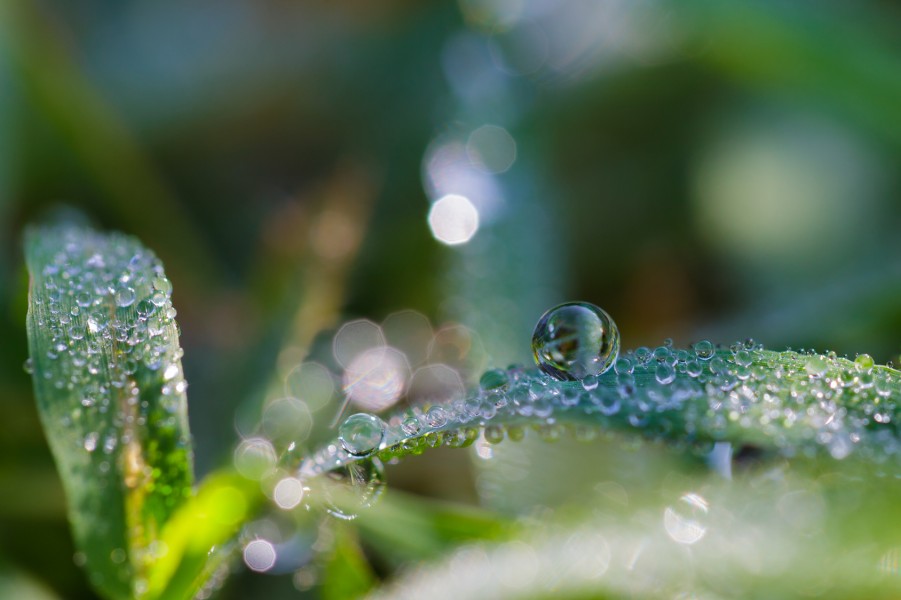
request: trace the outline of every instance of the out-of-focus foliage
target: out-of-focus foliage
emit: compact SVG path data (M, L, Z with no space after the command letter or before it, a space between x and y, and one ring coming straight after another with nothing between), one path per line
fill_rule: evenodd
M36 580L62 598L94 598L75 563L62 494L24 371L27 280L21 250L23 227L62 202L77 206L101 225L134 234L161 257L175 286L199 476L231 460L238 440L263 435L279 446L283 423L293 423L311 447L333 437L341 384L323 373L355 373L335 358L334 343L341 323L367 317L406 358L404 397L460 385L486 367L527 360L530 329L545 308L563 299L588 299L610 311L630 348L674 338L679 346L703 337L725 341L752 335L773 349L788 345L873 355L879 364L895 360L901 348L901 264L898 260L899 83L901 11L893 2L582 1L321 3L230 0L213 4L126 1L118 3L0 0L0 559L15 586ZM560 499L587 492L635 508L659 491L630 480L673 481L677 467L655 467L649 451L613 454L562 444L537 448L529 442L499 445L488 461L462 451L432 451L387 469L391 488L514 512L530 523L551 512L566 520ZM255 534L282 542L298 560L277 575L235 574L220 592L220 598L316 596L318 577L305 549L335 542L347 566L357 541L333 538L329 530L297 533L280 519L255 522ZM380 579L421 556L437 557L446 547L437 533L405 548L392 540L391 518L415 531L426 516L401 508L378 522L359 517L361 552ZM478 213L478 225L469 242L447 247L436 240L465 239L471 221L447 230L429 209L447 195L463 196ZM296 369L307 359L304 382L319 381L306 407L276 401L292 395ZM479 537L461 525L454 541ZM390 491L372 511L389 506Z

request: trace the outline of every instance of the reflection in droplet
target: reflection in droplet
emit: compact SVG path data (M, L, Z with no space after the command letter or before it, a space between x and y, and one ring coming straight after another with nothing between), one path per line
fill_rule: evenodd
M475 234L479 227L479 212L470 200L464 196L454 194L450 194L441 198L434 203L429 211L428 222L433 235L437 240L448 245L459 245L468 242Z
M356 518L360 511L372 505L380 496L385 486L384 469L382 463L376 457L354 462L328 473L329 485L326 489L325 493L328 505L327 509L328 513L337 518L344 520L351 520Z
M677 504L666 508L664 512L664 527L668 535L676 542L687 545L694 544L703 538L707 530L706 519L709 509L708 503L701 495L689 493L682 496Z
M538 366L546 373L559 380L580 380L589 375L597 375L606 371L618 357L620 342L619 333L614 322L607 313L595 305L584 302L571 302L559 305L547 311L536 324L532 339L533 355Z
M244 549L243 556L245 564L252 570L258 572L265 572L271 569L275 564L277 556L275 548L269 541L260 539L249 542Z
M386 430L386 426L384 422L373 414L359 413L350 416L340 425L338 432L339 440L346 451L354 456L361 457L368 456L378 449L384 437Z

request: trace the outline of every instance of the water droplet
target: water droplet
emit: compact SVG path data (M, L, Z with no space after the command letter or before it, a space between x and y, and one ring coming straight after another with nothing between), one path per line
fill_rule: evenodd
M358 413L348 417L339 428L338 437L344 449L353 456L362 457L370 455L378 449L384 438L386 430L386 424L376 416L366 413Z
M806 363L804 368L811 378L821 378L826 374L828 366L826 360L820 356L811 356Z
M485 372L481 377L479 381L479 384L482 390L491 391L506 389L509 383L509 380L506 372L500 369L492 369Z
M421 425L419 419L415 416L410 416L405 418L401 425L402 430L406 435L410 436L414 436L419 433L421 429Z
M589 375L582 379L581 383L583 388L587 391L591 391L596 389L599 384L599 378L595 375Z
M76 295L76 302L80 307L84 308L90 306L92 302L92 298L90 293L86 292L81 292Z
M677 504L666 508L664 512L664 527L668 535L675 541L681 544L690 545L700 541L706 533L707 527L705 523L709 509L708 503L701 495L689 493L682 496Z
M673 366L667 363L659 363L655 370L655 377L658 382L665 385L673 382L676 376L676 372Z
M615 324L608 314L593 304L582 302L572 302L559 305L546 312L537 323L532 338L533 357L541 370L559 380L580 380L589 375L598 375L606 371L616 359L619 353L620 337Z
M328 480L325 495L328 505L327 512L337 518L344 520L351 520L356 518L361 510L369 507L378 499L385 487L384 469L382 463L376 457L364 460L357 461L330 472L326 475Z
M23 365L23 369L26 373L30 375L34 373L34 368L33 361L30 357L24 361Z
M875 362L871 356L867 354L860 354L855 360L855 366L857 370L864 373L868 373L872 370L875 365Z
M173 287L170 281L165 277L157 277L153 279L153 285L154 289L168 297L172 292Z
M447 413L445 409L440 406L434 406L426 413L426 420L429 426L433 428L439 428L446 424L447 420Z
M714 346L709 340L703 340L694 344L693 348L699 359L706 360L712 359L716 351Z
M115 295L115 299L117 306L124 308L130 306L135 302L136 296L134 289L126 287L118 289Z

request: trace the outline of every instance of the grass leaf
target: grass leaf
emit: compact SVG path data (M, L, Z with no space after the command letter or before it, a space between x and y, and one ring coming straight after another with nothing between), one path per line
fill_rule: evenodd
M897 423L896 399L901 396L901 371L877 365L865 354L854 361L836 356L789 351L773 352L753 343L717 348L707 341L689 349L661 348L629 351L603 376L583 381L557 381L535 369L514 368L492 372L492 389L474 391L465 399L409 409L381 422L381 435L364 438L374 442L370 449L338 439L324 447L301 464L301 474L309 480L376 455L384 462L442 445L461 448L479 439L495 444L506 438L521 439L527 429L533 429L550 442L569 432L577 438L594 438L598 430L627 432L693 449L700 456L706 455L716 442L730 442L737 448L747 447L788 457L825 455L840 460L852 455L877 462L896 459L901 452Z
M75 540L93 585L108 598L143 597L148 569L161 549L157 543L164 524L192 492L192 457L178 331L170 298L172 288L157 257L134 239L120 234L103 234L80 226L65 224L30 229L26 236L26 258L31 278L27 326L35 393L42 422L66 492Z

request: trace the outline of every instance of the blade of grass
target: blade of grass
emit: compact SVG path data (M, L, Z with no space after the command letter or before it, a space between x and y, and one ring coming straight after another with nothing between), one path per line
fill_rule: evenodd
M178 331L169 297L171 286L155 256L132 238L117 234L106 235L71 224L31 228L26 235L25 257L31 277L27 326L35 394L41 419L65 489L74 535L93 585L110 599L141 597L147 589L147 571L160 549L158 542L162 527L191 493L192 457Z

